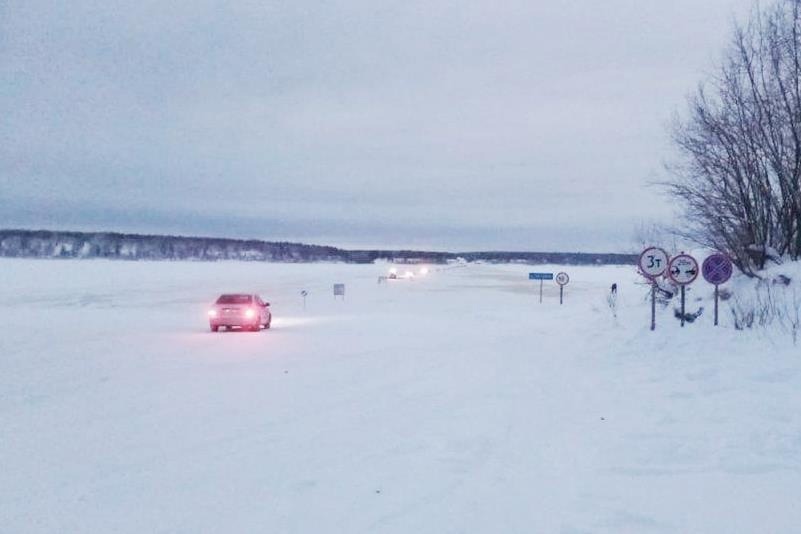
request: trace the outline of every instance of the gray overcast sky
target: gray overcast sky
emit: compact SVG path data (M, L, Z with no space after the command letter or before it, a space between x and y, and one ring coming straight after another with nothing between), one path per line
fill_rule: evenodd
M733 19L747 15L751 0L417 1L222 1L6 0L0 2L0 227L134 231L295 240L347 246L404 246L454 250L483 249L616 251L631 248L633 226L644 220L669 219L672 209L648 182L662 176L662 163L671 155L666 128L673 112L683 110L685 96L714 67L727 40Z

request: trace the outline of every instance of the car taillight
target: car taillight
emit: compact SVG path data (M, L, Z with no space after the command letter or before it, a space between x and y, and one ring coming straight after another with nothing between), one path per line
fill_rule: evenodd
M251 308L250 308L245 311L245 317L248 318L253 318L255 315L255 310Z

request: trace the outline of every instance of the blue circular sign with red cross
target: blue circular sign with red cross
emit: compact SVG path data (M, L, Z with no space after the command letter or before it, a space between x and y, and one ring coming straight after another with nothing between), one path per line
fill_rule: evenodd
M706 258L702 265L702 271L704 279L711 284L716 285L721 285L730 279L733 273L733 266L731 261L728 256L720 253L716 253Z

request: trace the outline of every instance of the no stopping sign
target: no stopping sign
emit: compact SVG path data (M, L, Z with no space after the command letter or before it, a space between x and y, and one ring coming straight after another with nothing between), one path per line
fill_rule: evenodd
M733 271L733 266L731 261L728 256L720 253L716 253L706 258L702 265L702 271L704 279L711 284L716 285L720 285L725 283L731 278Z

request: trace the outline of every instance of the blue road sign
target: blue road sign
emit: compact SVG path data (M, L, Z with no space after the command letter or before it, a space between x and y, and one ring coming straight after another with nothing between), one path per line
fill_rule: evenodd
M554 278L554 273L529 273L529 279L532 280L553 280Z
M706 258L702 265L702 273L704 278L710 283L714 285L719 285L723 284L729 280L733 273L733 268L731 260L726 255L719 253L715 253Z

